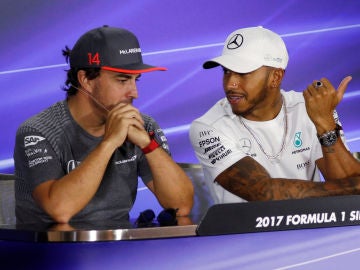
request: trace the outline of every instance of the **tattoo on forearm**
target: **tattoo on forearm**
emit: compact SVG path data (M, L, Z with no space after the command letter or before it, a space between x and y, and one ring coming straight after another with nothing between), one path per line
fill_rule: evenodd
M328 147L324 147L324 151L323 149L324 153L335 153L335 148L330 146Z
M258 200L262 201L269 200L292 199L311 197L319 197L340 195L359 194L360 177L349 179L341 179L330 182L311 182L307 180L271 178L267 171L257 162L250 158L243 158L242 160L236 163L219 175L215 180L227 190L249 201L254 201Z

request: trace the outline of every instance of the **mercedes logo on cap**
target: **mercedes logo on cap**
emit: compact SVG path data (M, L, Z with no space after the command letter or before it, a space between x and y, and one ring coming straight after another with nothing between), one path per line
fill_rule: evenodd
M231 37L227 45L227 48L233 50L231 49L236 49L240 47L242 45L243 41L243 36L240 34L236 34L232 37Z

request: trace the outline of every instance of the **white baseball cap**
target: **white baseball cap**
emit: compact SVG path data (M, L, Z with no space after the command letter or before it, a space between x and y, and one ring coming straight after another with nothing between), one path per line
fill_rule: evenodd
M220 65L228 69L238 73L247 73L255 70L263 66L268 66L285 69L288 62L288 54L285 43L279 35L271 31L260 26L256 27L242 28L231 33L227 38L221 56L217 57L205 62L202 66L206 69L216 67Z

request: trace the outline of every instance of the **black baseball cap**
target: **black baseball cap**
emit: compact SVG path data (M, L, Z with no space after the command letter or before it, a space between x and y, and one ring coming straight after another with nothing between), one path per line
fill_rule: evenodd
M125 29L106 26L103 26L89 31L82 35L76 43L70 53L70 68L99 68L106 70L123 73L141 73L159 70L162 71L167 70L166 68L153 66L143 63L140 45L136 36L131 32Z

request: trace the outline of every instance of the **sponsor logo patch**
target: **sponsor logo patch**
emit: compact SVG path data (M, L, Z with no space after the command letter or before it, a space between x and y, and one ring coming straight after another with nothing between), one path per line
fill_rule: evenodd
M302 146L303 143L301 137L301 132L296 132L294 137L294 141L293 142L294 146L298 148Z
M129 49L120 49L119 52L120 55L124 54L127 55L125 54L130 54L141 53L141 49L139 48L131 48Z
M199 145L201 148L205 146L209 146L207 145L212 144L220 142L220 137L218 136L219 137L215 137L204 139L206 140L199 141Z
M40 136L32 135L30 136L25 136L24 139L24 146L26 147L30 146L35 145L39 142L45 140L45 138Z
M296 165L298 170L300 170L305 169L311 165L310 160L307 161Z
M34 159L29 161L29 168L30 168L39 164L46 163L54 157L51 156L46 156L37 158Z
M137 157L137 155L134 155L134 156L128 159L117 161L116 160L115 164L122 164L130 162L135 161Z

